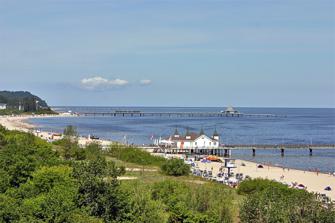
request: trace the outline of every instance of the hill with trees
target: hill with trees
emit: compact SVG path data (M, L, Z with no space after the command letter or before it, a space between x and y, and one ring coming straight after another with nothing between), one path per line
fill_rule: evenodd
M24 112L33 112L46 113L51 110L46 101L35 95L27 91L0 91L0 103L6 104L7 108L6 114L11 112L13 113Z

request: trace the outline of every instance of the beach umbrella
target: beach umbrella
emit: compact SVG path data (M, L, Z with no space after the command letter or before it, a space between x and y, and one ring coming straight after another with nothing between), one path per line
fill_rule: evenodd
M223 161L219 158L221 157L215 156L209 156L205 159L212 161L218 162L222 162Z

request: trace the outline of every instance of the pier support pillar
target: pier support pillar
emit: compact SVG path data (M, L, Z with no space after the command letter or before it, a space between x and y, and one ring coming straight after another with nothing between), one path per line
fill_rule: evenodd
M256 149L254 147L252 150L252 156L255 156L256 154Z
M311 148L309 148L309 155L312 156L313 154L313 149Z
M284 156L284 152L285 152L284 148L281 148L281 156L283 157Z
M229 157L229 149L224 149L224 157Z

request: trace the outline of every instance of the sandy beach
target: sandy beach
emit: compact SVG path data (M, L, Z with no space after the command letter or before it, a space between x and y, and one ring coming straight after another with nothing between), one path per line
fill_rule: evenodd
M57 135L56 137L60 138L61 133L57 132L53 132L39 131L36 130L37 126L35 126L27 122L28 119L39 118L50 118L73 117L77 117L76 115L72 115L65 113L66 114L52 115L36 115L14 116L0 116L0 124L9 130L15 130L25 132L30 132L39 137L45 140L50 141ZM99 140L94 139L90 139L87 137L80 136L79 138L78 136L78 144L81 146L85 146L91 143L99 143L103 148L107 147L114 142L111 142L113 141L98 139Z
M245 176L247 175L253 178L261 178L273 180L284 183L290 185L294 183L302 184L306 186L308 191L318 193L325 194L333 200L335 200L335 176L328 174L307 171L292 169L270 166L262 164L263 168L257 168L257 163L241 160L236 160L235 163L237 167L234 169L234 173L241 173ZM218 174L219 170L222 165L221 163L214 162L208 163L196 162L201 170L212 170L214 176ZM328 186L332 187L332 191L327 191L323 190Z
M0 116L0 124L9 130L16 130L26 132L28 132L34 129L36 127L24 121L30 118L32 118L32 116Z

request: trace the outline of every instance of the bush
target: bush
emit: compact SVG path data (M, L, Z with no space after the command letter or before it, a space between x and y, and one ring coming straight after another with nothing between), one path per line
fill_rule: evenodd
M293 189L279 183L267 180L255 179L257 180L249 180L241 184L242 187L239 188L239 193L248 194L242 205L240 211L241 222L251 223L290 222L335 222L335 211L333 206L326 207L317 199L315 195L306 191L302 190Z
M34 171L42 166L50 166L59 164L62 162L58 159L57 155L46 142L32 135L24 133L15 132L11 132L5 135L7 144L4 148L0 150L0 169L7 173L2 172L2 176L6 176L6 181L1 182L4 191L6 183L9 180L11 187L18 187L21 183L25 183L32 175Z
M234 191L218 184L206 184L200 185L190 184L178 181L170 180L159 182L154 184L152 188L152 197L155 201L159 201L166 205L166 209L169 214L168 222L192 222L196 223L207 222L215 222L228 223L233 222L233 211L235 211L236 205L232 202L236 199Z
M167 223L168 217L168 213L166 212L166 208L162 201L153 199L151 193L151 185L142 181L124 181L121 185L123 193L128 193L130 198L133 220L133 222L140 223Z
M256 192L262 191L268 187L287 188L287 186L283 184L273 181L265 179L263 179L257 178L259 179L247 180L243 181L239 186L237 192L241 195L245 195L252 194Z
M164 174L171 176L184 176L189 175L190 171L190 166L184 163L184 161L180 159L169 159L171 160L167 160L161 165L161 169Z
M153 165L160 166L165 160L164 158L156 156L154 156L147 152L139 149L138 148L128 147L117 145L112 145L109 150L109 155L123 161L137 164L142 165Z

